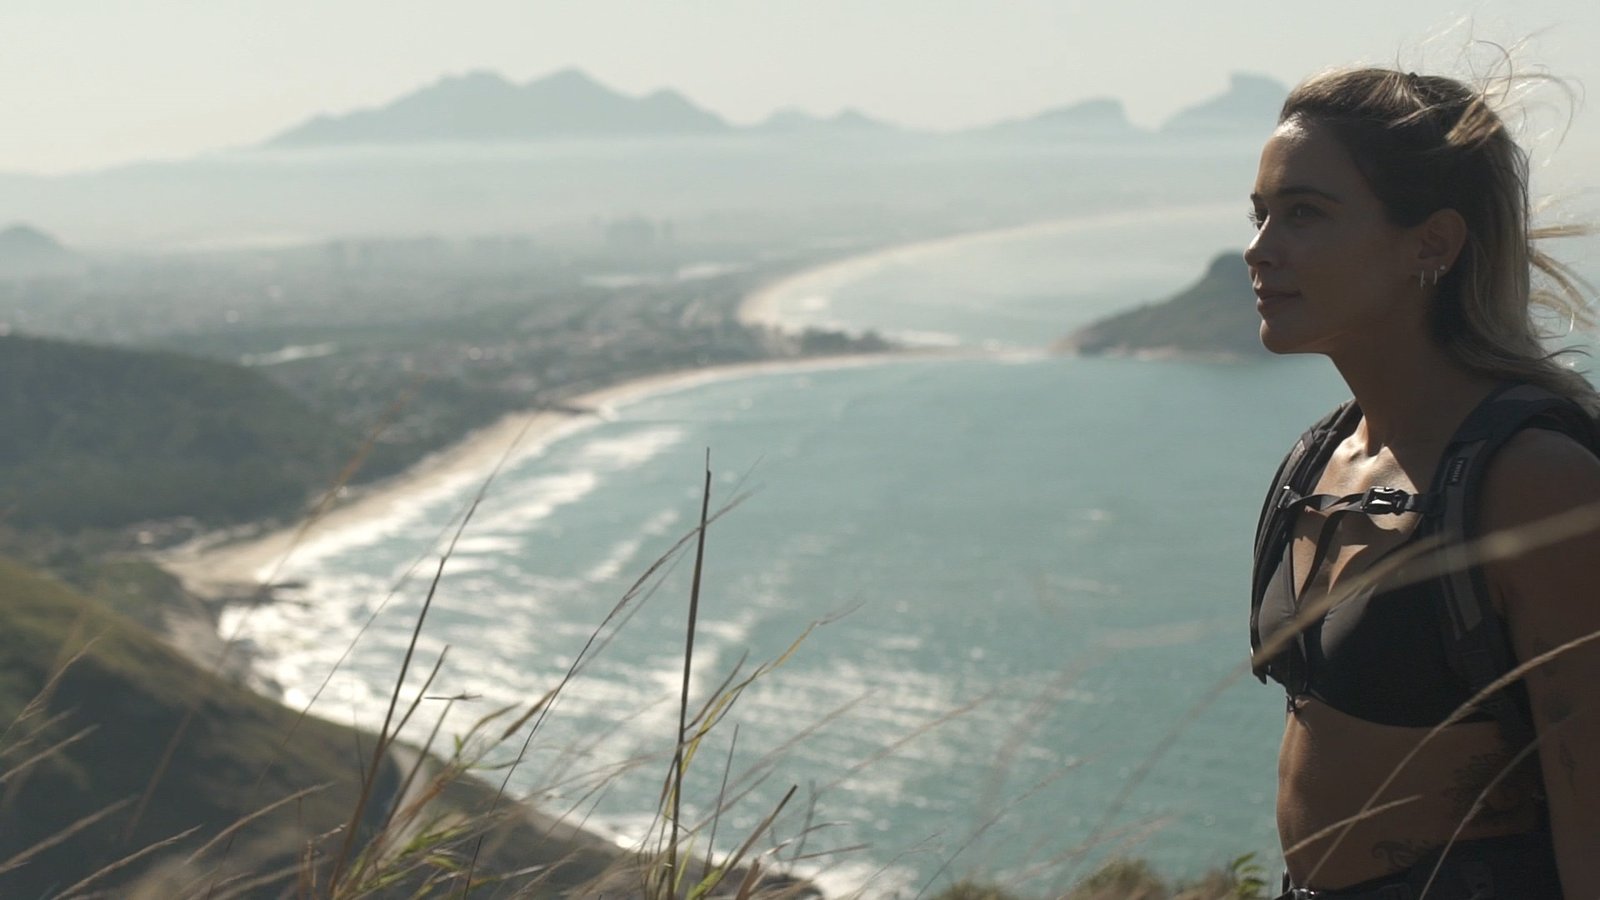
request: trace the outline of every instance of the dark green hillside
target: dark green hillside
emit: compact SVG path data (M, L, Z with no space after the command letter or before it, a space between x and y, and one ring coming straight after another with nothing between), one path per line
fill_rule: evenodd
M11 523L63 528L112 527L148 519L189 515L208 522L234 521L293 511L314 491L327 485L357 446L355 438L261 375L235 366L168 353L152 353L6 335L0 338L0 506Z
M107 896L128 896L127 883L162 876L164 885L138 896L203 897L206 892L180 888L200 872L280 876L231 897L301 896L292 889L299 874L313 874L324 886L373 752L375 735L307 717L195 667L145 630L46 576L0 557L0 898L53 896L107 865L195 826L198 832L136 861L95 887ZM494 885L488 896L567 896L604 877L632 895L640 877L636 858L595 836L514 803L497 801L495 787L434 759L430 768L450 777L423 776L405 793L385 868L362 881L389 885L376 896L411 896L424 878L451 873L478 850L476 875ZM404 784L399 767L386 763L375 784L356 850L370 837ZM247 816L226 858L214 847L181 878L171 867ZM134 811L190 709L196 710L138 824L127 834ZM408 821L435 836L407 853ZM320 784L328 787L260 816L269 804ZM426 896L456 896L460 885L447 881ZM430 802L414 820L406 817L419 797ZM68 835L73 826L108 810L106 817ZM308 872L305 851L315 843L315 873ZM370 896L349 884L339 896ZM17 857L48 843L19 866Z
M286 828L298 839L336 826L354 805L354 774L360 770L357 736L350 730L308 719L257 795L251 787L294 720L294 713L196 669L142 629L119 619L54 581L0 559L0 767L5 779L0 795L0 861L6 860L83 818L141 794L190 705L200 710L173 758L170 769L129 840L122 839L133 805L44 851L22 867L0 874L0 896L36 897L62 888L132 851L196 825L211 834L246 814L298 789L324 783L334 785L280 815L266 817L240 837L253 855L268 852L279 862L292 862L296 840L281 843ZM66 669L42 711L22 719L23 708L41 691L51 673L91 638L92 650ZM27 769L17 767L50 745L91 726L95 729L79 741ZM269 834L280 838L277 843L261 844Z
M1260 321L1252 293L1247 268L1239 252L1218 255L1198 282L1168 300L1149 304L1102 320L1084 328L1058 343L1057 350L1091 355L1104 354L1132 355L1141 354L1231 358L1246 358L1266 355L1258 338Z

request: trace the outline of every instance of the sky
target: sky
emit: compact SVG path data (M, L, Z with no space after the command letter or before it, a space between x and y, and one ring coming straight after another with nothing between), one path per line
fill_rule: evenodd
M735 123L752 123L785 106L827 115L848 107L913 128L952 129L1021 116L1093 97L1118 96L1135 122L1146 126L1225 88L1230 71L1257 71L1289 84L1325 67L1355 62L1395 64L1418 71L1465 75L1495 55L1475 39L1526 45L1516 57L1523 68L1544 68L1597 98L1574 118L1567 144L1590 156L1600 139L1600 4L1589 0L1478 0L1344 0L1338 3L1026 0L454 0L0 0L0 172L60 174L142 160L180 158L256 143L319 113L338 113L379 105L450 74L492 69L519 83L568 67L579 67L613 88L633 95L670 87Z

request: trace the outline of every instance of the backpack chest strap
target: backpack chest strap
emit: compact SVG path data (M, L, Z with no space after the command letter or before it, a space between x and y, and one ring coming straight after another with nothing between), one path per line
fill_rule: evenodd
M1439 509L1440 501L1438 492L1412 493L1399 488L1376 486L1363 491L1344 495L1322 494L1301 495L1296 492L1292 485L1283 485L1276 506L1279 511L1289 513L1307 509L1322 512L1356 512L1370 516L1415 513L1430 515Z

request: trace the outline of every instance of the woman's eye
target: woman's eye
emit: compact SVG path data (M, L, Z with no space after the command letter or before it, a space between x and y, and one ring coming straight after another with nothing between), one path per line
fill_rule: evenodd
M1294 204L1289 211L1289 218L1299 220L1312 218L1320 214L1320 210L1313 206L1308 204Z
M1261 210L1252 210L1247 213L1247 218L1252 225L1258 230L1264 226L1267 216L1265 212Z

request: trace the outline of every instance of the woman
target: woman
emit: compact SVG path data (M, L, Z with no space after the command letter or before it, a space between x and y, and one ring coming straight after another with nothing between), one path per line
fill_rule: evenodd
M1458 898L1600 898L1600 715L1593 709L1600 678L1600 642L1578 645L1531 669L1514 691L1532 741L1485 710L1451 718L1474 693L1455 670L1440 622L1445 576L1389 574L1399 559L1428 557L1415 536L1438 511L1437 486L1451 482L1440 462L1464 420L1508 385L1533 385L1565 407L1595 409L1594 391L1542 350L1531 317L1530 275L1549 280L1574 303L1572 283L1534 247L1527 217L1526 159L1482 94L1450 79L1360 68L1316 77L1293 90L1265 147L1251 198L1257 233L1245 253L1261 313L1261 340L1274 352L1327 355L1351 389L1354 404L1325 428L1326 452L1309 467L1303 490L1268 503L1287 523L1280 557L1258 550L1257 667L1285 683L1290 699L1279 765L1278 821L1291 897ZM1600 629L1600 529L1581 526L1481 563L1480 572L1514 665ZM1582 433L1531 427L1515 431L1484 464L1475 494L1477 534L1515 531L1600 501L1600 464Z

